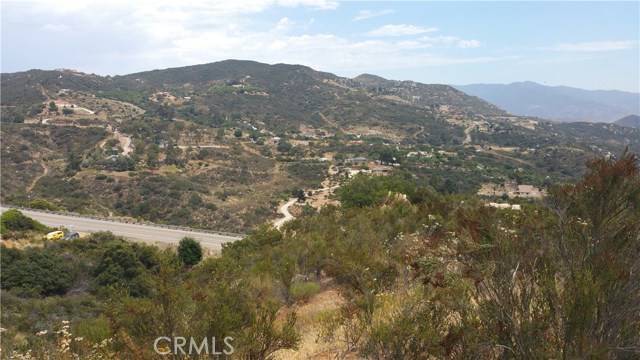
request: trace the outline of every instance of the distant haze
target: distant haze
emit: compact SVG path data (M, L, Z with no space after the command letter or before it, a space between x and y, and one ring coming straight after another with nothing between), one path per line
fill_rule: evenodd
M611 89L640 92L640 60L640 1L617 2L501 1L497 2L423 1L257 0L246 1L230 0L134 0L1 0L2 33L0 66L2 72L65 68L103 75L120 75L149 70L209 63L231 58L256 60L265 63L301 64L345 77L353 77L363 73L376 74L388 79L410 80L430 84L509 83L528 79L545 84L560 84L586 89Z
M613 90L587 90L564 86L547 86L532 82L517 82L509 84L473 84L454 87L460 90L489 102L511 113L518 115L533 116L560 121L612 122L629 115L640 114L640 94L636 93Z

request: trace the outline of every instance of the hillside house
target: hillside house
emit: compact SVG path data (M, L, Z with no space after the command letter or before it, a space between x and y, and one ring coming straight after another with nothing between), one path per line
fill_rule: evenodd
M427 151L415 151L407 153L407 158L418 157L430 158L433 156L431 152Z
M74 108L75 106L75 105L62 100L55 100L54 102L56 106L60 109L65 108Z
M509 197L515 197L536 198L540 198L544 196L544 190L531 185L518 185L516 190L510 193Z
M499 209L507 209L514 210L518 211L521 210L521 205L517 204L501 203L490 202L490 203L485 206L496 208Z
M349 168L345 168L341 171L349 178L351 178L359 174L370 174L372 173L371 170L365 169L357 169Z
M481 196L488 196L501 197L506 196L510 198L541 198L547 195L543 189L530 185L519 185L513 181L506 181L505 183L501 184L488 183L482 184L480 190L476 193Z
M367 165L368 161L368 159L363 157L355 157L353 158L349 158L345 159L344 163L350 165L355 166L362 166Z
M369 165L369 169L373 175L384 176L389 175L393 169L393 167L385 165L377 164L374 163Z

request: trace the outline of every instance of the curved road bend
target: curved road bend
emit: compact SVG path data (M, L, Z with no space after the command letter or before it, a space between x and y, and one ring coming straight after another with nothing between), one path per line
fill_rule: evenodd
M213 250L220 250L223 243L231 242L242 239L239 237L195 231L173 229L150 225L134 224L63 215L20 209L22 213L48 226L54 227L63 226L78 232L88 232L109 231L116 235L130 239L156 245L161 244L177 245L182 238L186 236L192 237L200 242L203 247ZM2 206L0 209L3 212L11 208Z
M278 212L279 213L283 215L284 217L277 219L273 222L274 228L275 226L279 230L283 224L295 218L293 216L288 210L290 206L297 202L298 198L290 198L286 203L279 207Z
M289 212L289 207L296 203L298 200L298 198L289 198L289 200L278 208L277 212L283 215L283 217L273 221L273 225L279 230L283 224L296 218ZM330 191L336 189L340 187L340 185L335 185L337 186L326 187L318 189L310 190L315 194L319 192L326 191Z

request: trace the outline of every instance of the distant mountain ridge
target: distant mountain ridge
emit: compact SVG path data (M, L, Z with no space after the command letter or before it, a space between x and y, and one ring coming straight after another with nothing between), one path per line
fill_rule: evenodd
M454 87L470 95L476 96L497 106L511 113L518 115L539 117L559 121L613 122L622 117L632 114L640 114L640 94L636 93L613 90L587 90L564 86L548 86L528 81L508 84L479 84L463 85Z
M640 116L638 115L629 115L616 121L614 123L620 126L622 126L640 129Z
M445 144L464 144L472 141L498 143L509 146L528 144L532 146L550 142L557 143L560 132L567 142L587 141L591 145L613 137L619 143L640 143L634 139L638 130L613 124L602 127L584 123L556 124L514 115L482 99L448 85L384 79L380 76L365 74L352 78L342 77L301 65L271 64L240 60L225 60L220 62L142 72L118 76L102 76L69 70L31 70L23 72L1 74L2 109L0 121L4 123L30 121L36 121L49 101L63 99L69 91L81 93L85 96L119 101L143 109L146 117L156 117L168 120L180 119L214 127L252 124L276 134L296 133L304 126L331 132L356 132L362 129L378 134L383 133L405 141L420 142L437 146ZM520 87L544 90L549 87L530 83L519 83ZM568 103L572 97L556 95ZM555 118L546 114L537 114L543 118ZM561 92L569 88L553 88ZM630 114L626 113L611 121Z

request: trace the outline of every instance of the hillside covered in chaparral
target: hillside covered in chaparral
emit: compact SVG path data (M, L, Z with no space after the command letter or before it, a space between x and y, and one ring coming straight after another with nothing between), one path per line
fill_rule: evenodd
M224 244L220 251L205 249L189 236L173 246L137 242L105 232L73 234L73 228L52 228L13 209L2 213L2 358L153 359L174 343L153 347L159 335L191 336L241 359L338 358L440 359L633 358L640 348L640 174L639 170L640 130L625 123L555 123L536 117L515 115L448 85L389 80L368 73L349 79L302 66L231 60L214 63L107 77L67 70L2 73L1 204L134 223L149 222L247 234L242 240ZM65 239L53 239L53 230Z

